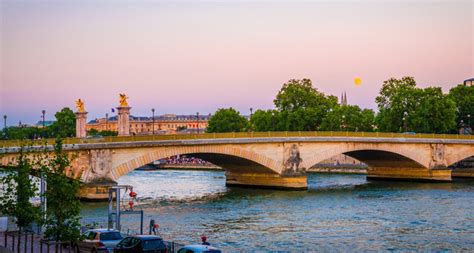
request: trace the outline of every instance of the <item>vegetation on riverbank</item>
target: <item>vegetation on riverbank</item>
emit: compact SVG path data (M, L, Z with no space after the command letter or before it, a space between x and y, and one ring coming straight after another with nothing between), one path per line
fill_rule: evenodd
M21 149L20 155L16 162L13 162L4 168L6 175L1 178L1 191L3 192L0 198L0 214L15 217L15 221L20 230L20 232L28 228L34 223L41 225L44 229L44 237L49 240L56 241L74 241L80 238L80 225L79 221L80 207L80 203L77 197L80 186L80 182L69 177L67 169L72 159L62 149L62 139L57 137L53 153L45 148L39 151L25 151L24 145ZM31 176L42 177L46 183L46 188L43 193L39 192ZM39 206L35 205L30 201L34 198L46 198L47 208L43 209ZM60 132L57 136L61 136Z

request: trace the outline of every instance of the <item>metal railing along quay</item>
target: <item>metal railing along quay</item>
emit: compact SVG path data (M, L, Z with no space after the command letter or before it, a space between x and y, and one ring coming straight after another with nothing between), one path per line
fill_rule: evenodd
M99 143L122 142L147 141L185 140L202 139L221 139L244 138L261 138L284 137L369 137L374 138L378 137L383 138L411 138L434 139L461 139L474 140L474 135L445 134L401 133L373 132L348 132L326 131L283 131L279 132L240 132L218 133L186 134L160 135L111 136L91 138L67 138L63 140L63 144L76 144ZM0 141L0 147L8 147L26 145L49 145L54 144L55 139L43 139L41 140L4 140Z

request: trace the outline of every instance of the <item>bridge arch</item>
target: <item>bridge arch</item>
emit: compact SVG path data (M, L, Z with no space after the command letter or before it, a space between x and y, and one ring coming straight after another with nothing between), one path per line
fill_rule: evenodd
M451 155L446 158L447 166L453 165L453 164L461 161L467 158L474 156L474 147L468 147L470 148L462 149L457 148L455 152L452 152L452 155Z
M430 162L430 150L419 150L416 152L405 147L384 145L369 143L358 143L356 144L340 144L336 147L332 147L317 151L307 161L303 161L305 168L309 168L323 161L341 154L347 155L363 162L370 166L381 166L380 162L384 162L384 165L390 165L391 161L403 162L405 166L420 168L429 168ZM377 157L384 158L379 161L371 157Z
M248 172L257 173L278 174L282 167L277 162L270 158L258 153L244 149L226 146L201 145L199 146L173 147L148 149L138 156L120 164L112 168L111 173L111 177L115 182L122 176L140 167L157 160L178 155L190 155L210 162L222 167L227 171L236 172Z

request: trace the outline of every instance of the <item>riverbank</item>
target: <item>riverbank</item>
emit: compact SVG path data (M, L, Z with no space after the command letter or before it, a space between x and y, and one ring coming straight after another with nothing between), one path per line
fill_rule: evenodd
M152 170L192 170L213 171L224 171L221 167L214 165L191 164L159 164L157 165L147 165L139 168L136 170L143 170L141 171Z
M365 168L357 168L337 167L318 167L316 168L311 168L307 170L307 173L328 173L347 174L367 174L367 169Z
M323 164L325 165L320 165L314 166L306 170L307 173L330 173L349 174L367 174L367 166L365 165L361 165L343 164L337 165Z

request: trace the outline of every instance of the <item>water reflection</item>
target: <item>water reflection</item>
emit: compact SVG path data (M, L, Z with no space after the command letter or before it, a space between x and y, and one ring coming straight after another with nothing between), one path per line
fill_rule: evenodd
M225 187L225 181L223 172L175 171L156 171L152 172L136 171L122 178L119 183L132 184L140 195L146 214L145 220L156 219L159 223L162 236L186 243L198 241L201 234L208 234L212 243L227 250L259 251L276 250L305 251L310 250L333 251L374 251L387 250L408 251L456 249L461 250L474 250L474 242L472 235L474 231L474 184L471 180L439 184L367 181L363 175L335 175L313 174L308 177L309 191L286 191L258 190ZM106 222L106 209L104 204L96 203L83 204L84 223L92 220ZM137 219L125 218L124 225L137 228Z

